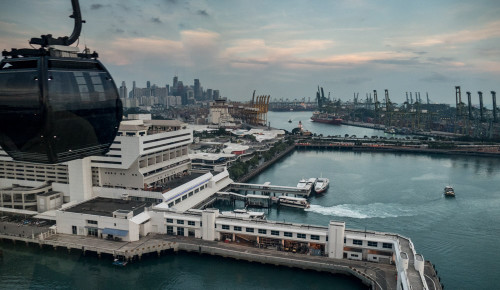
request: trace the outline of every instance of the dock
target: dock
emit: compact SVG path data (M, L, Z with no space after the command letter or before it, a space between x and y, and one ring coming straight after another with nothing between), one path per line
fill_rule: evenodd
M312 187L305 188L301 188L286 186L280 186L268 184L259 184L237 183L233 183L229 185L229 191L241 192L245 192L246 195L249 191L253 194L258 193L265 196L270 196L277 197L282 196L299 197L306 198L310 196Z
M357 278L372 289L397 289L397 270L395 265L346 259L333 259L325 257L253 247L232 242L210 241L190 237L159 234L150 234L135 242L113 241L85 236L52 233L43 233L34 238L8 235L0 232L0 241L17 243L42 247L51 247L55 250L76 251L85 256L91 254L100 258L121 258L131 262L139 262L144 256L153 257L159 257L175 252L192 252L251 262L309 270L338 274L349 275ZM430 289L443 289L432 265L428 261L425 265L426 279ZM415 271L411 265L408 269L409 278L413 289L423 289ZM403 246L403 250L411 251L410 244L400 241Z

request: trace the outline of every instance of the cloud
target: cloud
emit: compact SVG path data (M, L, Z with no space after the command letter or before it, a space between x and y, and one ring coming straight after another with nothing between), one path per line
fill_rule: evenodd
M201 16L208 17L209 17L209 15L207 11L205 10L198 10L196 14Z
M152 20L151 21L152 23L161 24L162 22L158 17L154 17L150 19Z
M96 10L100 9L104 7L104 5L100 4L92 4L90 7L91 10Z
M500 21L492 21L494 22L487 23L481 27L477 29L471 30L463 30L451 33L434 35L430 36L421 37L415 40L410 44L411 46L424 47L442 45L451 45L463 43L471 43L483 40L496 38L500 37Z
M440 73L434 72L431 73L431 74L424 77L419 80L421 81L431 83L447 83L457 81L447 76Z

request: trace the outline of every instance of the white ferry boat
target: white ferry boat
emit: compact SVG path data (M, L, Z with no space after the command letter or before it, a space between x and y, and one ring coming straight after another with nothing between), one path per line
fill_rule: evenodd
M316 193L322 193L326 191L328 189L329 185L329 179L327 178L318 178L315 185L314 189Z
M309 202L304 198L300 198L284 196L280 196L279 198L278 196L278 204L280 205L292 207L301 208L309 208L310 206Z
M452 186L445 186L444 191L444 195L448 197L455 197L455 195L454 190Z
M307 180L306 179L302 179L298 182L297 187L297 188L301 189L305 188L307 184Z
M308 186L312 188L314 188L316 184L317 180L317 178L309 178L306 183L306 186Z
M221 215L225 216L242 218L261 219L266 219L265 214L266 213L262 212L249 211L245 209L235 209L232 211L225 211L221 212Z

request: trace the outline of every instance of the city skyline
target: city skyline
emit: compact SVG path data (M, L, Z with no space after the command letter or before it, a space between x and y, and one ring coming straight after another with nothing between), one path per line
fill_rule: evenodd
M497 80L500 76L500 22L497 18L500 7L495 1L453 1L402 3L390 0L378 5L368 1L292 1L285 4L278 2L230 2L182 1L176 0L154 1L144 4L131 1L106 0L98 3L80 3L83 17L86 21L79 44L82 49L85 45L99 53L100 59L111 72L118 87L121 81L143 83L148 80L161 86L169 82L174 74L185 80L201 79L204 87L219 88L222 97L238 101L250 100L253 90L277 98L313 98L319 84L335 98L352 99L354 92L359 92L360 100L375 89L380 92L388 88L393 102L402 103L406 92L421 92L423 97L427 91L432 102L455 104L455 85L462 86L463 99L466 91L471 91L474 105L479 103L477 91L483 91L485 106L491 106L490 90L500 91ZM0 11L0 49L28 47L29 38L49 33L57 37L71 34L73 23L67 16L71 14L71 1L54 0L30 2L14 1Z

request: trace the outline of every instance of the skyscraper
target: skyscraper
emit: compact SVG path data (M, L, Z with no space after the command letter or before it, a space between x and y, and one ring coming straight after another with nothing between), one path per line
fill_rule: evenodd
M197 100L201 100L202 94L202 92L199 79L194 79L194 98Z
M126 86L125 81L122 81L122 84L119 89L119 94L120 98L122 101L123 102L127 97L127 90Z
M173 81L172 91L172 95L179 95L177 94L178 82L178 77L176 76L174 76Z

